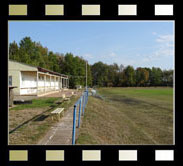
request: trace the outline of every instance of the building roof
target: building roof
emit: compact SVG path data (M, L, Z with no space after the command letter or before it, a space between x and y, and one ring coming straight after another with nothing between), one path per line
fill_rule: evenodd
M26 66L34 68L38 71L42 72L56 75L64 77L68 77L68 75L61 74L57 72L52 71L38 66L34 66L29 64L24 63L13 60L8 60L11 62L18 63L22 65L26 65Z
M14 60L9 60L8 63L8 70L11 71L16 71L14 70L18 71L16 70L21 71L38 71L37 67L36 67L32 65L27 64L20 62L18 62Z
M61 74L57 72L52 71L44 68L38 67L37 66L38 70L38 71L46 73L48 73L60 76L65 77L69 77L67 75Z

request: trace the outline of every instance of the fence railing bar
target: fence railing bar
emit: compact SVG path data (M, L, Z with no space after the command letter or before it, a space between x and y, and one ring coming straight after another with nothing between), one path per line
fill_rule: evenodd
M83 94L83 98L82 107L82 114L84 117L84 106L85 100L85 96Z
M78 122L78 129L80 127L80 123L81 113L81 106L82 98L80 98L79 107Z
M72 144L75 144L75 140L76 126L76 105L74 105L73 119L73 125L72 138Z
M78 128L80 127L81 115L81 113L84 117L84 113L85 109L88 99L88 90L86 90L78 100L75 104L74 106L73 115L73 124L72 139L72 143L74 146L75 142L76 128L77 112L77 107L79 103L79 107L78 120Z

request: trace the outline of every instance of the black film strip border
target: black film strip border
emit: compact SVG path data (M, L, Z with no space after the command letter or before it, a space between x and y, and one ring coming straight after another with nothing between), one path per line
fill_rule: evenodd
M7 136L0 138L1 141L5 143L3 146L4 150L0 152L0 161L4 161L8 166L29 165L29 166L36 165L74 165L74 163L81 165L104 165L108 164L117 165L152 165L156 166L161 165L180 165L179 162L183 162L183 152L182 148L179 143L183 137L182 133L176 133L175 140L177 145L163 146L108 146L45 146L7 146ZM2 31L5 33L1 33L3 37L1 48L1 54L7 54L7 51L3 51L2 49L7 47L6 43L7 33L7 25L6 21L11 20L30 20L34 19L43 20L76 20L80 19L87 20L93 19L98 20L132 20L175 20L176 16L175 5L175 0L156 0L152 1L148 0L144 0L144 2L141 0L127 0L121 1L115 0L111 1L111 3L100 0L101 1L93 0L95 1L88 0L84 1L80 0L73 2L69 0L51 0L53 1L45 0L40 1L26 0L9 0L6 5L6 10L3 12L4 20L1 25L3 26ZM90 17L81 15L81 4L101 4L101 16L92 16ZM8 16L8 4L28 4L28 16ZM173 16L154 16L154 4L172 4L174 7L174 12ZM65 10L64 16L45 16L45 4L64 4ZM65 158L64 162L49 162L45 160L45 150L65 150ZM137 16L118 16L118 4L137 4ZM101 150L101 161L97 161L91 162L82 161L82 149ZM138 161L118 161L118 150L126 150L137 150L138 156ZM9 150L28 150L28 161L24 162L16 161L9 161ZM155 161L155 150L174 150L174 161ZM179 126L178 121L181 122L182 113L176 113L176 131L183 128ZM1 126L3 126L3 117L7 117L5 112L1 117ZM1 132L6 133L5 125ZM5 82L1 83L3 85L7 84L6 80ZM3 77L7 74L5 71ZM4 63L4 67L8 66ZM2 108L6 108L5 104ZM0 60L4 60L3 58Z

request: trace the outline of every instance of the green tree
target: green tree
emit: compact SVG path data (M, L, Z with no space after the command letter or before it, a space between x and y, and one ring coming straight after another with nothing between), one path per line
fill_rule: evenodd
M162 84L165 86L173 86L173 70L165 70L163 71L162 72L162 76L163 74L162 79Z
M108 80L108 73L109 69L108 71L108 66L105 64L101 62L98 62L92 65L92 67L93 84L93 85L102 86L100 87L107 86Z
M147 81L148 83L149 77L149 71L144 68L140 68L140 67L136 69L136 75L135 73L136 79L136 85L139 86L146 86Z
M152 67L152 69L150 75L150 84L153 86L160 86L162 83L162 70L159 68Z
M134 86L136 81L135 80L135 71L133 67L132 66L128 66L123 70L122 75L122 85L125 86Z
M19 61L20 60L19 57L19 48L16 42L14 40L13 43L10 43L9 48L9 57L12 61L13 60Z
M119 81L118 77L119 67L115 62L113 65L109 65L108 68L108 81L107 85L108 87L117 86Z
M19 46L14 40L9 46L9 58L16 61L41 67L63 74L69 75L70 79L70 87L74 87L77 85L81 85L86 86L86 60L79 56L77 56L71 53L66 53L65 55L60 53L56 53L49 51L47 47L43 47L40 42L35 42L29 37L25 37L19 42ZM140 67L135 70L132 66L123 67L123 65L119 65L119 67L116 63L109 65L102 62L97 62L92 65L87 64L87 82L88 86L96 85L101 87L132 86L166 86L173 85L173 70L165 70L163 71L159 68L152 67L152 69L148 68L142 68Z

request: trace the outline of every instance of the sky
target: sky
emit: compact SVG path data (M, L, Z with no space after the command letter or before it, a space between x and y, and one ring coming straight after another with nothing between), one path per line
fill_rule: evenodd
M122 64L125 66L130 65L135 68L140 67L159 67L162 69L174 69L174 21L154 21L152 22L144 21L78 21L9 21L9 43L15 41L19 43L24 37L29 36L34 41L39 42L50 51L61 53L73 53L74 55L81 56L88 61L89 64L94 64L95 62L102 61L103 63L110 64L117 63L118 65Z

